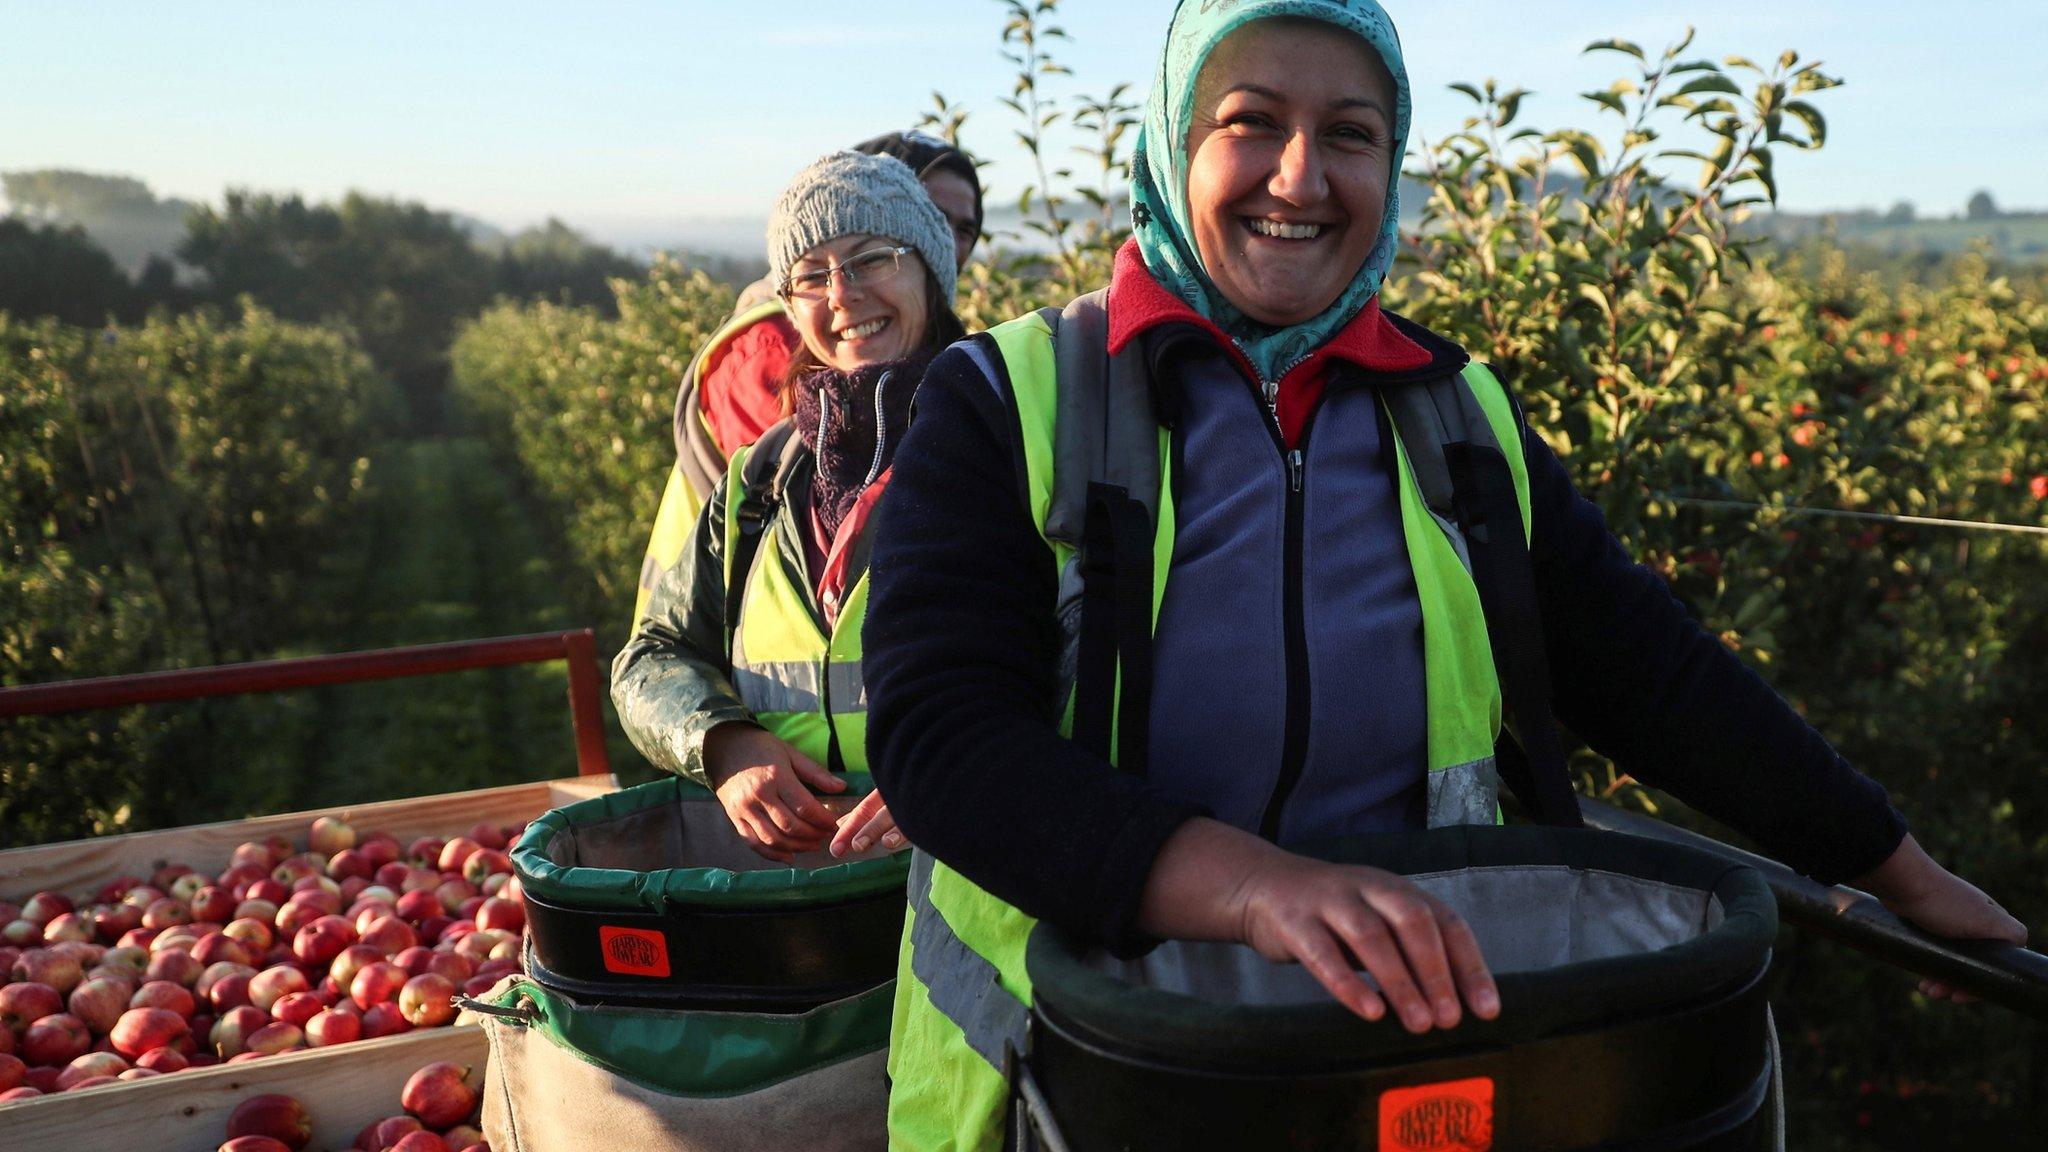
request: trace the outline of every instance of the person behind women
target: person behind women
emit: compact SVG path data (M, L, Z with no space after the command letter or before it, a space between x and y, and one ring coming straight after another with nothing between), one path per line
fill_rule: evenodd
M725 470L731 452L756 440L765 429L788 414L780 382L801 343L770 274L741 291L734 312L705 343L687 367L677 396L673 425L678 458L665 487L642 564L635 606L636 624L656 577L676 560L702 503ZM964 269L982 233L984 214L977 168L970 156L942 140L916 131L889 133L853 145L852 151L895 157L911 167L949 225L955 269Z
M2022 940L2026 930L1982 893L1927 858L1877 785L1855 771L1759 678L1693 623L1653 573L1632 563L1491 374L1450 341L1381 308L1377 292L1396 254L1397 180L1410 120L1410 90L1393 24L1373 0L1255 0L1219 5L1178 5L1133 160L1134 240L1118 254L1105 303L1110 400L1150 401L1133 446L1157 446L1157 517L1138 538L1156 573L1135 616L1151 626L1150 697L1116 699L1115 766L1102 713L1091 738L1069 739L1089 694L1067 688L1068 551L1048 519L1096 458L1062 460L1058 421L1083 376L1036 314L949 348L931 365L875 542L866 660L873 774L917 852L891 1048L891 1148L993 1149L999 1142L1006 1052L1018 1048L1030 988L1022 957L1034 916L1129 958L1163 938L1242 942L1272 961L1298 961L1338 1000L1369 1022L1391 1013L1412 1033L1498 1015L1501 999L1468 924L1403 878L1370 868L1324 864L1288 850L1315 839L1495 820L1501 694L1478 589L1447 526L1432 516L1416 468L1434 445L1401 436L1396 401L1449 380L1499 447L1508 503L1526 524L1540 652L1557 718L1624 769L1750 835L1807 875L1851 879L1921 926L1943 935ZM1089 606L1078 631L1080 674L1087 674ZM1106 470L1146 468L1110 451ZM1142 674L1126 654L1122 684Z
M875 792L838 822L812 792L844 792L846 774L867 772L860 640L867 586L868 526L884 490L927 362L964 332L951 307L957 275L952 231L910 168L895 158L847 151L826 157L800 172L773 208L768 240L771 275L801 343L780 382L789 415L736 455L697 520L684 553L660 574L633 636L614 662L612 695L627 735L652 763L712 788L743 840L778 862L830 845L835 854L904 843Z

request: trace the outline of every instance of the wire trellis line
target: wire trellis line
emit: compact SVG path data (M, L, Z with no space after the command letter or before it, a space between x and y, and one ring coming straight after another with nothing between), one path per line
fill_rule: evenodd
M1875 522L2042 536L2048 536L2048 526L2024 525L1870 512L1802 506L1780 506L1744 501L1666 495L1658 498L1682 505L1714 509L1777 512L1790 516L1815 516Z

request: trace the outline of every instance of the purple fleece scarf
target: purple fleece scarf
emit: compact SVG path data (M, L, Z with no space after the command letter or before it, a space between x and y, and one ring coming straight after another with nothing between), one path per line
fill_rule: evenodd
M828 535L834 533L863 490L888 467L908 425L912 399L932 356L926 355L865 366L850 374L827 368L814 372L797 386L794 413L798 434L817 460L811 494L817 514Z

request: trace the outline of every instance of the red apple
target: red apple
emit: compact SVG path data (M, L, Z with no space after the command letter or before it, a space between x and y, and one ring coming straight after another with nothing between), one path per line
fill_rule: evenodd
M238 917L222 928L223 935L238 941L258 955L268 952L276 943L277 935L271 923L271 918Z
M500 977L477 975L464 982L461 987L464 995L471 997L480 997L489 993Z
M69 898L58 892L45 891L36 893L22 906L20 917L39 926L45 925L60 915L76 911L75 906Z
M23 1084L27 1068L22 1060L10 1054L0 1054L0 1091L11 1090Z
M429 868L414 868L408 872L399 885L400 893L418 890L433 890L449 876Z
M389 1148L389 1152L449 1152L449 1147L438 1134L422 1130L405 1135Z
M264 969L251 979L249 989L250 1003L267 1012L271 1012L278 1001L289 994L310 992L311 984L297 967L281 966Z
M89 914L96 937L101 940L111 943L117 942L128 933L141 926L142 912L127 905L115 904L94 908Z
M444 915L432 915L418 922L417 929L420 939L424 942L432 942L438 944L443 938L448 927L457 922L454 918Z
M444 1129L467 1120L479 1102L478 1092L468 1084L469 1069L444 1061L429 1064L414 1072L403 1087L400 1098L402 1106L429 1128Z
M393 1145L406 1134L423 1130L418 1120L408 1115L391 1117L372 1122L359 1132L353 1146L361 1152L382 1152Z
M0 1056L13 1056L19 1043L16 1034L10 1027L0 1024Z
M62 1070L61 1065L36 1065L31 1063L24 1075L24 1085L48 1094L58 1092L56 1081Z
M115 1079L122 1081L134 1081L151 1078L163 1075L161 1071L139 1067L131 1067L118 1074Z
M53 918L43 928L43 942L52 945L69 941L90 942L95 935L92 923L84 915L68 911Z
M357 831L347 822L331 816L321 816L313 822L309 836L309 845L312 851L326 855L353 848L358 840Z
M126 986L105 978L88 979L74 989L67 1001L70 1014L82 1020L94 1034L108 1034L129 1007L130 991Z
M157 1048L144 1053L135 1059L135 1067L166 1074L184 1070L192 1065L189 1058L174 1048Z
M329 1007L317 994L310 992L295 992L284 996L276 1001L271 1011L275 1019L303 1028L316 1016Z
M297 934L326 914L315 905L290 900L279 909L274 918L274 925L280 938L288 940L295 939Z
M361 1010L362 1039L371 1039L398 1034L411 1030L411 1023L404 1018L396 1003L384 1002Z
M367 929L363 931L359 941L363 945L372 947L385 956L393 956L417 945L418 940L413 928L403 920L393 916L385 916L372 921Z
M191 955L201 963L208 966L224 962L253 967L256 960L260 958L243 941L217 930L201 938L194 946Z
M154 941L160 933L154 930L137 927L124 934L116 944L120 947L136 947L149 952Z
M250 988L254 977L241 972L237 972L221 978L213 983L208 991L207 998L210 1007L218 1014L234 1007L250 1003Z
M89 1052L69 1062L58 1077L58 1087L63 1090L71 1089L80 1081L95 1077L116 1077L130 1068L129 1063L118 1055L106 1052Z
M451 1150L459 1152L473 1145L485 1142L486 1138L484 1133L473 1125L463 1124L451 1128L442 1134L443 1139Z
M468 837L484 849L504 850L508 847L509 841L504 831L498 826L485 822L479 822L469 830Z
M0 943L17 949L36 946L41 943L42 926L32 921L17 918L0 927Z
M172 1012L188 1020L197 1012L196 996L188 989L175 981L159 980L146 983L131 996L128 1006L132 1008L157 1008Z
M63 995L50 986L36 982L21 982L0 986L0 1024L19 1038L32 1024L42 1019L62 1013L66 1005Z
M492 849L481 849L466 859L462 869L463 877L473 884L481 884L489 875L512 872L513 867L510 857L504 852Z
M354 929L340 916L329 915L321 917L298 931L293 940L293 951L301 962L318 967L327 966L345 949L356 942Z
M142 926L159 929L165 929L175 925L190 923L192 919L189 907L183 902L169 897L165 897L152 902L143 913Z
M361 876L350 876L340 880L340 888L341 896L345 904L351 904L359 898L362 892L372 886L371 881Z
M172 949L152 955L144 971L145 981L168 981L189 987L195 984L205 970L205 966L187 951Z
M303 1105L291 1097L279 1094L266 1094L252 1097L239 1103L231 1113L226 1126L226 1134L231 1138L262 1136L282 1143L295 1152L310 1142L313 1129L312 1121Z
M168 1010L152 1008L137 1008L129 1010L121 1016L110 1034L115 1051L132 1059L154 1049L173 1046L190 1033L186 1018Z
M83 968L78 961L60 952L45 948L36 948L23 952L11 969L14 982L28 982L46 985L63 995L67 995L84 980Z
M248 1036L246 1046L248 1051L269 1055L274 1055L304 1047L305 1037L303 1030L296 1026L282 1021L273 1021Z
M457 914L466 902L480 894L479 888L464 879L457 878L444 881L434 891L441 904L442 910L452 915Z
M367 965L384 959L383 953L365 944L355 944L344 950L330 965L328 975L336 984L338 993L345 994L359 971Z
M403 969L386 961L377 961L364 966L355 976L350 985L350 999L367 1011L372 1006L394 1001L405 985L407 979Z
M309 877L295 885L288 902L307 904L319 909L323 914L336 915L340 913L344 905L338 884L323 877Z
M190 908L194 920L198 921L224 924L233 918L233 912L238 902L230 889L208 884L193 895Z
M67 1092L82 1091L118 1083L117 1077L101 1075L81 1079L73 1083L68 1087L60 1090Z
M333 854L326 865L328 877L338 881L353 878L369 879L374 875L375 870L361 853L353 849L346 849Z
M194 993L198 998L211 1000L215 986L225 980L238 976L245 978L253 977L258 970L249 965L223 961L206 966L192 986ZM241 1002L246 1002L246 984L245 995Z
M247 1051L247 1039L270 1022L261 1010L245 1004L223 1013L211 1030L209 1042L215 1053L222 1058L229 1058Z
M323 1047L352 1042L362 1038L362 1021L354 1015L329 1009L316 1014L305 1026L305 1033L309 1044L313 1047Z
M279 881L267 875L252 882L244 895L244 900L261 900L280 906L290 898L292 890L287 883Z
M22 1038L20 1052L28 1064L60 1068L92 1048L92 1036L86 1024L77 1017L65 1012L43 1017L29 1025Z
M462 872L467 860L482 848L478 842L468 837L457 837L447 841L439 855L436 866L440 872Z
M0 1093L0 1105L3 1105L44 1095L42 1091L32 1087L20 1086Z
M271 874L271 879L288 886L293 886L298 881L307 877L323 875L324 869L324 858L317 862L312 859L296 856L285 860L275 866Z
M293 1146L266 1136L252 1135L230 1139L220 1145L215 1152L293 1152Z
M398 860L402 854L402 849L395 837L383 832L373 832L360 839L356 846L357 850L362 853L374 869Z
M101 957L102 966L127 970L140 980L146 971L151 959L151 955L146 948L130 945L112 947Z
M144 910L152 903L165 897L169 885L168 881L165 885L144 884L135 886L124 893L119 902L140 911Z
M105 946L85 941L60 941L48 946L48 950L76 961L83 970L97 966L107 950Z
M409 1023L419 1027L436 1027L448 1024L456 1017L457 1009L451 1001L457 990L451 981L444 977L429 973L411 978L402 988L399 999L400 1010Z
M525 929L525 914L522 904L496 898L485 901L476 918L479 929L505 931L516 935Z
M416 889L402 893L395 905L395 913L402 919L416 924L428 917L440 914L445 910L435 891Z

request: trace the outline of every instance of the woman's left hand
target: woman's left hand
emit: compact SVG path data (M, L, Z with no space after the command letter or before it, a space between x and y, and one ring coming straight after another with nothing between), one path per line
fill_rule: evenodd
M865 796L855 808L839 819L836 832L829 846L830 855L837 857L868 851L878 840L883 847L892 851L902 847L906 841L889 812L880 792L874 791Z
M1982 939L2024 945L2028 938L2028 928L1977 887L1939 865L1909 835L1882 865L1852 882L1875 896L1890 910L1931 934L1952 939ZM1974 997L1934 980L1921 980L1920 991L1930 997L1968 1003Z

